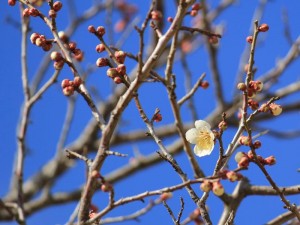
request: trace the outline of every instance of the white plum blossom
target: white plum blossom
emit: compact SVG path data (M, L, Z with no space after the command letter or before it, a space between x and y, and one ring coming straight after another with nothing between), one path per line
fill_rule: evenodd
M197 120L196 122L195 120L195 128L189 129L186 133L186 140L192 144L195 144L194 151L195 154L199 157L205 156L206 155L210 155L214 147L214 140L215 136L211 130L210 124L209 124L205 121L201 120Z

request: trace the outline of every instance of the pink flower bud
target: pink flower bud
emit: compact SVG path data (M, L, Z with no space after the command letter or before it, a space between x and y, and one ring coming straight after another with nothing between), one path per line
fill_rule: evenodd
M114 54L115 57L118 62L118 63L123 64L125 60L126 56L125 52L121 51L116 51Z
M22 15L24 16L22 17L29 17L30 15L29 8L25 8L23 11Z
M267 165L272 165L276 164L276 158L274 156L270 156L268 157L264 159L266 160L264 160Z
M35 8L30 8L29 11L29 15L35 17L39 16L39 11Z
M96 30L94 26L93 25L89 25L91 26L88 26L88 31L91 33L96 33Z
M61 86L63 88L64 88L72 85L70 85L70 80L68 79L64 79L63 81L62 79Z
M107 71L107 76L111 78L114 78L118 76L118 72L117 72L116 68L109 68Z
M16 4L16 0L8 0L8 5L13 6Z
M40 37L41 36L37 33L32 33L30 37L30 40L32 44L36 44L36 39Z
M258 29L259 31L264 32L268 31L269 29L269 28L268 24L261 24Z
M240 136L239 143L242 145L249 146L251 143L251 138L248 136Z
M124 76L126 73L126 66L123 64L119 64L116 69L119 74L119 75Z
M229 171L226 173L226 177L227 177L229 181L233 182L237 180L238 178L237 173L233 171Z
M64 65L64 61L62 60L58 61L55 61L53 65L56 70L61 70L62 69Z
M192 5L192 10L197 10L197 11L201 9L202 8L200 4L198 3L196 3Z
M74 94L74 87L72 86L68 86L64 88L63 89L63 94L66 96L70 96Z
M275 116L277 116L281 114L282 112L282 108L281 106L274 103L271 103L269 106L271 113Z
M253 37L252 36L248 36L246 39L247 42L251 44L253 41Z
M160 195L160 199L163 201L165 201L169 199L173 196L172 192L165 192Z
M96 51L99 53L106 51L105 50L105 46L102 44L98 44L96 47Z
M42 47L43 50L46 51L50 51L52 47L52 43L48 42L49 43L46 42Z
M261 147L261 142L258 140L256 140L253 144L255 149L257 149Z
M51 60L55 61L59 61L63 59L62 55L60 55L62 54L56 51L53 51L50 55Z
M151 13L151 19L153 20L160 21L162 18L162 13L161 12L157 10L153 10Z
M154 119L155 122L159 122L162 121L162 115L160 113L156 113L158 114L155 114Z
M96 32L97 30L98 35L102 37L105 33L106 31L104 27L102 26L98 26Z
M209 82L207 81L203 81L201 82L200 83L200 87L204 88L202 89L207 89L209 86Z
M245 157L242 157L238 163L238 167L243 168L247 168L249 165L249 158L247 156L243 156Z
M62 2L58 1L57 1L53 3L53 9L57 12L61 10L62 6Z
M235 160L238 164L242 158L243 157L245 157L247 155L243 152L237 152L235 156Z
M212 183L213 187L212 190L215 195L220 196L224 194L224 188L222 184L218 181Z
M205 180L201 183L200 188L203 192L208 192L212 190L212 184L209 180Z
M248 99L248 104L251 109L254 110L258 109L259 105L260 104L256 101L252 99Z
M118 84L122 83L122 79L119 77L115 77L113 78L115 83Z
M67 43L69 41L69 37L66 35L64 31L59 31L58 34L59 38L64 42Z
M76 51L75 50L77 46L76 42L69 42L68 47L69 45L69 49L72 51Z
M244 83L240 83L237 85L237 89L243 91L244 91L248 88L246 88L246 84Z
M97 67L103 67L108 66L108 59L104 58L98 58L96 62Z

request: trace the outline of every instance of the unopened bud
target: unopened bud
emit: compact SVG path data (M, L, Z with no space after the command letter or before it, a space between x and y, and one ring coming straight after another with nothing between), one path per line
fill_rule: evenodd
M108 66L108 59L106 58L98 58L96 62L97 67L103 67Z
M251 44L253 41L253 37L252 36L248 36L246 39L247 42Z
M276 158L274 156L270 156L268 157L264 159L266 160L264 160L267 165L272 165L276 164Z
M165 192L161 194L160 197L160 198L162 201L166 201L166 200L171 198L173 196L172 192Z
M96 47L96 51L99 53L104 52L105 51L105 47L104 44L98 44Z
M118 63L123 64L125 60L126 56L125 52L121 51L116 51L114 54L115 57L118 62Z
M106 31L104 27L102 26L98 26L96 31L97 31L98 34L101 38L105 33Z
M259 31L264 32L268 31L269 29L269 28L268 24L261 24L258 29Z
M238 167L243 168L247 168L249 165L249 158L247 156L243 156L240 160L238 164Z
M118 72L117 72L116 68L109 68L107 71L107 76L111 78L114 78L118 76Z
M281 114L282 112L282 108L281 106L274 103L271 103L269 106L271 113L275 116L277 116Z
M221 121L218 125L219 129L223 131L226 130L228 126L226 122L225 121Z
M213 187L212 190L215 195L220 196L224 194L224 188L222 184L218 181L212 183Z
M204 180L200 185L200 189L204 192L208 192L212 190L212 183L208 180Z
M238 178L237 173L233 171L229 171L226 173L226 177L227 177L229 181L233 182L237 180Z
M244 83L240 83L237 85L237 89L243 91L247 90L246 89L246 84Z
M251 138L248 136L241 136L239 140L239 143L242 145L249 146L251 142Z

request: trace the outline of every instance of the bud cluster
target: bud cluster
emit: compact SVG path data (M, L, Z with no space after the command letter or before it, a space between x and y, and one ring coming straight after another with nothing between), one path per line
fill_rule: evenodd
M212 190L215 195L220 196L224 194L224 188L222 184L221 185L220 180L214 181L205 180L201 183L200 188L203 192L208 192Z
M36 17L40 15L40 13L38 9L34 8L25 8L23 11L22 15L24 16L22 17L30 17L28 16Z
M281 114L282 112L282 107L279 105L275 103L271 103L271 104L264 103L264 105L263 103L259 109L260 112L268 112L275 116L277 116Z
M162 15L161 11L157 10L153 10L151 13L151 19L157 21L161 21L162 17Z
M69 38L65 33L64 31L60 31L59 33L58 31L58 35L60 39L60 41L61 39L63 43L64 41L64 46L71 52L73 57L78 61L80 62L82 61L84 57L84 53L80 50L82 49L77 48L77 43L69 40Z
M220 177L221 178L225 180L230 180L228 181L233 182L241 180L243 177L243 175L237 172L228 170L226 169L219 171L218 174Z
M99 37L103 37L106 32L105 28L102 26L98 26L96 30L95 27L93 25L89 25L91 26L88 26L88 31L91 33L93 33L99 36Z
M54 65L53 65L56 70L61 70L63 68L65 60L64 59L62 55L61 54L61 53L54 51L50 54L51 61L52 60L54 61Z
M192 5L192 11L191 9L190 14L193 18L194 17L198 14L198 11L203 7L198 3L196 3Z
M37 46L42 48L45 51L49 51L52 47L52 40L47 40L45 36L43 35L41 35L37 33L32 33L30 37L30 39L31 43Z
M61 84L62 90L63 88L63 93L65 96L69 96L73 95L75 90L82 84L82 81L80 77L75 77L73 81L72 81L68 79L64 79Z
M235 156L235 160L238 164L238 167L241 168L247 168L249 165L249 163L254 161L254 156L252 151L250 150L249 149L248 153L242 152L237 152ZM276 160L274 156L270 156L266 158L261 157L263 156L257 155L257 160L263 165L274 165L276 162Z
M116 84L124 83L123 82L123 80L126 75L126 67L124 63L126 58L126 53L122 51L115 51L114 56L115 60L119 63L116 68L109 68L107 71L107 76L113 79ZM96 62L96 65L99 67L104 67L110 65L109 60L106 58L98 58ZM100 44L96 46L96 51L101 52L105 50L105 48L103 44Z

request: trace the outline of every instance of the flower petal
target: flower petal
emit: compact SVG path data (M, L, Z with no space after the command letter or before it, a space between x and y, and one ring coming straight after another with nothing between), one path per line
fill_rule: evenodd
M195 127L200 130L210 130L211 128L210 124L203 120L199 120L195 121Z
M193 129L190 129L187 131L185 136L186 136L187 141L191 143L192 144L197 144L199 140L199 131L195 128L191 128Z
M207 149L199 148L199 147L197 144L194 148L194 152L198 157L207 156L205 155L210 155L213 149L213 146L211 149Z

